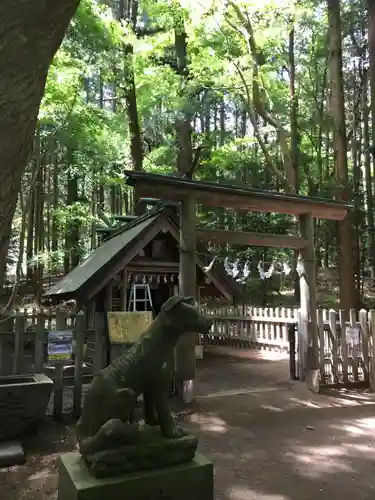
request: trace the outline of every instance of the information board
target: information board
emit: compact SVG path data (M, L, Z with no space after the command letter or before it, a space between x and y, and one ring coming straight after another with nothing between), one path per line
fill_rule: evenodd
M110 341L116 344L133 343L137 342L142 334L149 326L152 322L153 319L151 311L131 311L127 312L110 312L107 314L108 318L108 325Z
M356 346L360 344L360 332L359 328L353 327L346 327L346 341L347 343L353 345L351 346Z
M73 347L73 330L55 330L48 332L48 360L52 362L68 362L72 361Z

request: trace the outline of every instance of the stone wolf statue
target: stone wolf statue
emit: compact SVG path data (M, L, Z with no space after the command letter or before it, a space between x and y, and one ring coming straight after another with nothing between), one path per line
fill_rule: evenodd
M131 421L139 396L143 394L145 423L152 426L160 425L161 436L174 439L184 435L185 431L176 425L168 406L168 394L174 375L174 352L175 346L180 337L187 333L208 334L212 322L201 314L193 297L173 296L164 303L159 314L133 347L96 375L84 399L82 411L76 430L81 454L92 454L106 449L135 444L139 435L139 424Z

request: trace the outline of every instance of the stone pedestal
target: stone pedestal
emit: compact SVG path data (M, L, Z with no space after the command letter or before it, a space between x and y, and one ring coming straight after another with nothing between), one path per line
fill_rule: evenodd
M61 455L58 463L59 473L58 500L101 500L105 499L118 500L214 500L213 481L213 464L197 452L194 459L190 463L150 470L130 473L117 476L98 479L91 476L78 451Z

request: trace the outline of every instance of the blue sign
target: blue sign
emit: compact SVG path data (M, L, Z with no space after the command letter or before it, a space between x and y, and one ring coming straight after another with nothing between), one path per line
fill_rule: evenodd
M49 361L71 361L73 352L73 330L56 330L54 331L48 331L48 357Z

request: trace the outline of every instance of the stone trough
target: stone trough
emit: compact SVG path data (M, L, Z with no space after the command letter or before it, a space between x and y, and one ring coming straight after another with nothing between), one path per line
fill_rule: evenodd
M37 431L39 425L45 416L53 385L53 381L47 376L43 374L33 374L31 375L13 375L0 377L0 441L18 438L26 434Z
M44 374L34 374L30 375L13 375L0 377L0 467L23 463L24 459L24 454L22 445L18 440L28 434L37 432L39 426L45 416L53 385L53 381Z

